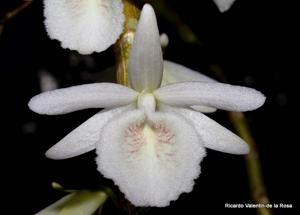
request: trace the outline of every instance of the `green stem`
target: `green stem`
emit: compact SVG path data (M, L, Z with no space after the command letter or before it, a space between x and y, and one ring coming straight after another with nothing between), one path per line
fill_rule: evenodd
M249 144L250 148L250 152L245 157L248 175L251 194L254 201L259 204L269 204L269 199L267 195L263 180L262 172L258 153L256 143L252 135L246 118L243 113L233 112L229 112L229 116L231 121L240 137L241 137ZM258 208L257 211L259 215L271 215L272 213L271 209L267 208Z

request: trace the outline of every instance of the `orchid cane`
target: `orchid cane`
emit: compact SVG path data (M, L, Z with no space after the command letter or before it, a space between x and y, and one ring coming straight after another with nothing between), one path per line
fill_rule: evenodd
M98 169L104 177L112 179L129 200L136 206L152 206L161 207L169 205L171 200L176 200L181 193L192 191L194 181L200 174L200 163L206 154L205 147L223 152L235 154L247 154L250 148L243 140L203 114L189 109L189 106L198 105L233 111L246 111L253 110L263 105L265 98L261 93L253 89L214 82L187 82L172 84L160 87L163 74L163 60L155 14L151 6L146 4L143 8L132 47L128 65L130 85L133 89L121 85L110 83L103 83L89 84L46 92L32 98L29 103L29 107L37 113L50 115L63 114L88 108L107 108L92 117L47 151L46 156L53 159L64 159L76 156L92 150L96 148Z

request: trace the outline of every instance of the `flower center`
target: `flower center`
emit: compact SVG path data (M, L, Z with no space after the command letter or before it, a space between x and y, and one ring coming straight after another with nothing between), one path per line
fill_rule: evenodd
M155 112L156 106L156 101L154 95L151 93L141 93L138 98L137 105L138 108L141 109L145 110L145 111L147 115L152 113Z
M136 156L145 156L152 159L154 158L157 159L170 160L174 153L172 146L175 144L175 135L173 131L163 122L159 121L155 122L151 122L146 120L146 121L135 122L128 126L124 134L124 145L127 156L133 158Z

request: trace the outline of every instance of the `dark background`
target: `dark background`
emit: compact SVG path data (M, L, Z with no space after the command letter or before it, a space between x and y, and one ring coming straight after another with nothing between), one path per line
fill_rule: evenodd
M267 97L266 105L253 112L246 113L254 136L258 144L264 177L271 203L293 203L294 209L275 210L274 214L295 214L297 206L296 197L297 181L295 176L298 172L296 147L299 143L299 129L295 102L299 97L297 79L299 71L299 52L296 48L296 29L300 27L291 1L237 0L229 12L221 14L211 0L199 1L167 1L199 37L203 45L199 46L185 43L177 36L174 27L169 25L164 18L158 15L160 31L168 34L170 41L169 47L165 51L165 59L180 63L208 75L214 76L210 69L211 64L217 64L224 70L229 83L252 87L264 93ZM39 75L41 71L48 71L58 80L60 88L74 85L93 82L102 70L114 64L113 48L101 53L83 57L75 52L62 49L57 41L50 40L47 36L43 24L43 9L41 0L35 2L5 25L0 38L1 111L1 131L2 185L4 192L2 202L10 211L2 214L32 214L58 199L65 194L51 188L51 182L55 181L71 188L94 188L102 184L113 186L111 180L104 180L96 170L95 153L91 152L72 159L57 161L46 159L44 152L98 110L86 110L59 116L44 116L33 113L27 107L28 100L40 92ZM224 209L224 203L250 203L251 199L248 189L247 175L243 157L208 150L208 155L201 164L202 171L192 193L181 195L178 201L172 203L170 207L158 209L143 209L140 213L153 214L183 213L188 214L255 214L255 210L237 209ZM209 115L228 129L233 129L224 110ZM0 18L22 1L0 1ZM124 209L117 211L109 202L104 209L104 214L127 213Z

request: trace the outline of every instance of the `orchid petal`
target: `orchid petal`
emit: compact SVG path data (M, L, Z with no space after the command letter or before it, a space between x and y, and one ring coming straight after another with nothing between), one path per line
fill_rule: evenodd
M214 0L215 3L218 7L220 11L220 12L224 12L230 9L230 8L235 1L236 0Z
M89 54L93 52L100 52L105 50L117 40L123 29L124 20L123 9L123 5L121 0L67 0L69 1L61 0L44 0L44 6L45 24L47 32L50 38L59 40L63 48L68 48L72 50L76 50L82 54Z
M180 108L173 108L174 111L183 115L187 119L191 121L199 135L202 139L205 147L226 153L237 154L245 154L249 153L249 147L247 143L239 137L230 131L213 120L201 113L186 109Z
M98 170L106 177L114 180L129 201L130 201L136 206L150 206L163 207L169 205L170 201L177 199L181 193L191 191L194 184L194 180L200 175L200 168L199 164L205 155L205 149L199 142L199 138L193 127L181 115L174 113L153 113L153 115L147 115L141 110L133 110L113 120L104 128L99 144L97 144L97 158Z
M102 111L96 114L75 129L46 152L46 157L53 159L65 159L77 156L95 149L95 142L99 141L100 135L104 126L108 123L110 119L116 116L125 111L130 109L130 106L124 106L126 107L114 108L116 109Z
M31 110L40 114L54 115L59 114L63 114L71 112L88 108L108 108L126 105L134 101L137 97L137 92L131 89L121 85L110 83L98 83L94 84L89 84L77 86L61 89L45 92L33 97L28 104Z
M220 109L232 111L247 111L256 109L263 105L265 101L265 96L258 91L247 87L235 86L227 84L217 83L183 82L185 83L180 83L168 85L158 89L154 93L157 99L164 103L169 104L167 105L184 106L201 105L214 107Z
M198 72L188 68L182 65L169 61L164 60L164 68L162 82L161 86L174 83L192 81L203 82L216 83L217 81L209 77Z
M157 25L156 17L153 8L147 3L143 8L141 14L138 24L131 51L128 64L129 79L132 87L139 92L144 91L152 91L156 89L160 86L162 77L163 67L163 63L162 52L160 42L160 38Z

